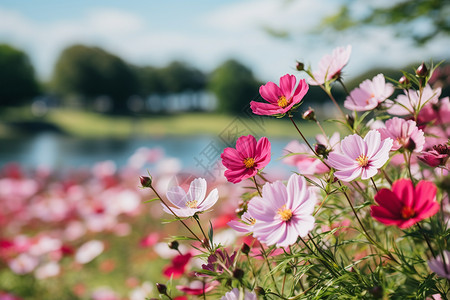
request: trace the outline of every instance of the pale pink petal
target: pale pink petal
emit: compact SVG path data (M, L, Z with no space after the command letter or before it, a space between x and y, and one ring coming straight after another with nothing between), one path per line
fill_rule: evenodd
M358 167L354 169L352 169L336 171L334 174L337 178L343 181L349 182L355 179L360 176L362 172L362 168Z
M205 211L211 208L217 201L219 197L217 188L214 188L209 194L204 201L200 202L199 207L202 211Z
M203 178L195 178L191 183L188 191L186 200L188 201L192 201L194 200L198 202L199 203L203 201L205 197L207 186L206 180Z
M166 196L169 201L174 205L178 207L184 207L186 204L186 193L183 188L182 188L179 186L173 186L175 187L171 187L166 193Z
M370 130L366 135L364 139L364 141L368 146L366 154L367 157L370 158L376 153L377 153L380 148L381 141L381 137L380 133L376 130Z
M349 158L354 159L358 158L361 154L366 154L367 152L367 146L363 139L359 136L355 134L346 137L342 140L341 145L341 149L343 153L344 154L349 157Z

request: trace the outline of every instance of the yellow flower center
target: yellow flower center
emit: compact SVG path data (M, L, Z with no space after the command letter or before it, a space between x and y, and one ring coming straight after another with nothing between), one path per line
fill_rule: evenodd
M192 201L187 201L186 204L186 206L192 209L195 208L197 208L198 203L197 200L190 200Z
M282 108L284 108L288 105L288 101L284 95L283 95L279 97L277 101L278 106Z
M402 209L401 214L403 219L408 219L412 218L415 214L415 213L414 209L408 206L404 206Z
M365 101L366 105L368 105L370 100L376 96L372 93L369 98L368 97Z
M249 157L249 158L244 159L244 161L243 162L246 168L251 168L255 165L255 161L254 158Z
M281 220L285 221L289 221L292 217L293 214L291 210L286 208L286 206L284 205L280 208L279 208L277 212L280 216Z
M246 220L250 225L254 225L256 222L256 220L252 217L248 217L250 218L246 218Z
M369 160L367 156L363 154L362 154L355 160L358 162L359 166L364 167L365 167L369 164Z

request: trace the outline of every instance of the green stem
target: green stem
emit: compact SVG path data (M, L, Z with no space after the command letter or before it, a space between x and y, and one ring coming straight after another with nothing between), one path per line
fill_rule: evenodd
M211 251L211 247L210 242L203 229L201 225L200 220L197 214L196 213L193 217L196 221L204 237L204 244L207 248L207 249Z
M255 184L256 189L260 197L262 197L262 194L259 188L259 186L256 181L256 177L254 176L252 177L251 177Z
M318 155L315 151L314 149L309 143L298 127L293 119L293 118L290 114L289 117L290 119L297 131L301 136L304 141L310 149L315 156L319 156Z
M271 266L267 256L265 252L265 250L262 244L260 244L261 252L265 260L269 270L269 272L271 276L275 289L276 290L279 295L280 293L277 286L276 281L273 275ZM278 295L277 295L277 296L281 297Z
M378 189L372 177L370 179L377 193L378 193Z
M432 247L429 239L425 232L424 232L422 227L421 227L419 223L416 223L416 224L424 238L431 252L433 257L435 258L433 259L436 259L436 255Z
M363 231L366 238L375 246L380 249L391 259L398 264L400 263L393 257L393 256L390 252L376 242L369 234L365 228L356 211L350 199L345 191L343 191L343 193L349 204L360 226ZM342 187L340 180L338 180L339 186Z

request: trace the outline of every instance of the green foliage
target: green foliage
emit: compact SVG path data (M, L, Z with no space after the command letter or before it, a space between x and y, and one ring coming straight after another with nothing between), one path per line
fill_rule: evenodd
M258 89L260 84L254 77L251 70L237 61L235 60L229 60L225 62L214 71L210 80L208 87L217 97L219 101L219 106L218 108L220 112L226 112L242 114L250 101L255 99L258 95Z
M389 5L380 6L371 1L365 1L365 7L369 9L369 13L363 14L355 12L360 8L361 3L354 1L346 1L337 12L324 18L320 28L331 28L338 31L352 29L362 25L383 26L394 26L399 36L412 38L417 44L424 44L440 34L448 35L450 32L450 23L448 17L450 9L450 2L445 0L404 0L400 1L394 1ZM412 28L420 29L425 27L429 30L412 30Z
M135 67L134 70L138 78L140 88L139 93L143 96L148 96L152 94L163 94L178 93L188 91L194 91L203 90L206 85L206 75L199 70L184 63L178 61L174 61L162 68L157 68L149 66L141 67Z
M66 97L75 95L80 97L85 96L89 98L94 98L100 96L109 96L113 102L113 109L118 112L123 111L126 107L126 101L129 96L137 92L137 79L131 69L122 59L99 48L80 45L74 45L64 50L58 60L53 73L52 86L55 92Z
M22 51L5 44L0 44L0 106L17 106L25 103L33 97L37 95L39 91L38 84L35 78L34 69L29 60L28 56Z

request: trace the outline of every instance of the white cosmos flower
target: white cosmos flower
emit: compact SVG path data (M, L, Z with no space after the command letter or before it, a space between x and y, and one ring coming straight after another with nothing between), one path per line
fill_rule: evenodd
M169 189L166 194L168 200L172 203L174 207L171 207L172 211L179 217L188 217L192 216L196 213L205 211L211 208L215 204L218 199L218 192L216 188L212 190L206 198L207 184L205 179L201 178L197 178L192 181L190 185L189 189L187 193L180 186L176 186ZM173 213L162 203L164 212L171 214Z

